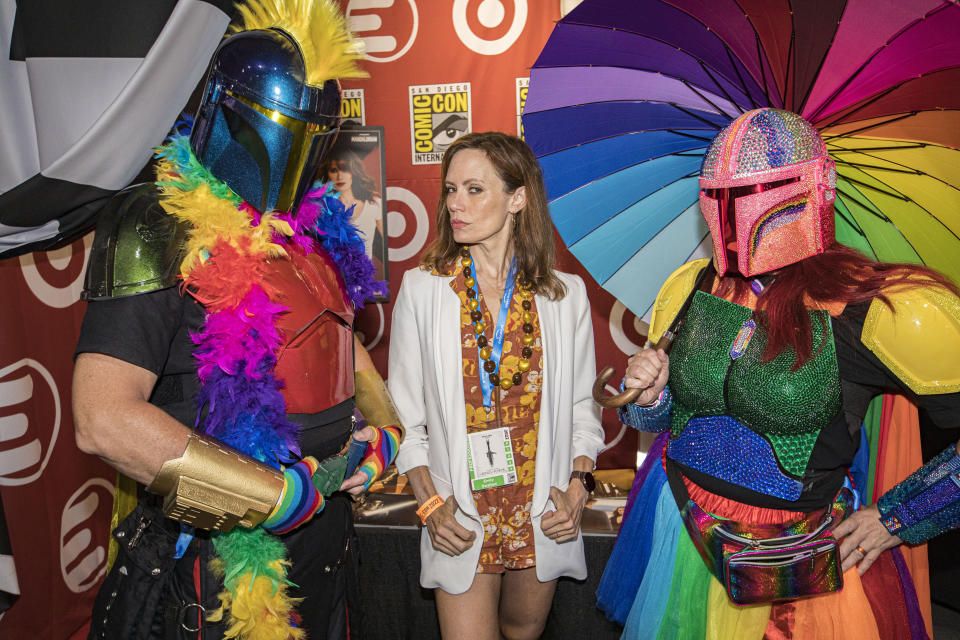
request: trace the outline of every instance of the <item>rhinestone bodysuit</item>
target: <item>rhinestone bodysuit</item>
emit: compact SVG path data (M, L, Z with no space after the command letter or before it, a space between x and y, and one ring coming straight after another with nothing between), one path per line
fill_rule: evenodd
M798 371L791 371L795 352L787 348L770 362L760 362L767 338L761 313L703 292L696 292L682 330L677 336L671 355L671 388L674 398L668 455L682 464L725 481L782 499L796 500L802 491L802 480L819 433L834 419L841 407L840 380L833 336L828 311L810 311L814 353ZM731 350L743 325L755 317L757 327L741 356L731 359Z

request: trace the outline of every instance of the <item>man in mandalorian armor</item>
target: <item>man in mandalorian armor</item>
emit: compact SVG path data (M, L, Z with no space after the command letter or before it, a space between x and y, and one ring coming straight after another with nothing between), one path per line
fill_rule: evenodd
M340 78L362 75L354 63L360 53L332 1L252 0L240 9L241 23L216 49L195 122L182 122L157 153L157 182L127 188L113 199L100 215L83 296L89 303L77 349L73 398L78 445L118 470L109 574L97 596L89 637L93 638L347 638L349 620L356 621L356 552L349 497L366 490L395 456L402 431L384 384L352 330L355 309L382 289L348 212L314 179L339 130ZM345 479L346 451L352 440L366 447L357 471ZM356 408L369 426L357 430Z

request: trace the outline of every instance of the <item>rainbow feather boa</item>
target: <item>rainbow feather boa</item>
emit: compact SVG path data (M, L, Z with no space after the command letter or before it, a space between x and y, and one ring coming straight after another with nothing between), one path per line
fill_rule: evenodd
M276 322L286 308L275 302L277 294L265 283L266 258L281 259L294 244L308 253L324 248L338 266L355 307L385 289L387 283L374 281L374 266L364 252L364 242L350 222L351 213L321 185L310 190L295 215L285 212L258 213L201 165L190 148L187 122L158 150L157 182L164 211L191 225L181 274L184 287L206 307L207 315L202 331L193 336L199 376L198 418L205 409L204 432L275 468L300 457L299 428L287 420L281 381L274 376L277 354L284 340ZM272 640L303 637L305 632L294 625L296 600L289 595L288 560L283 542L261 529L245 530L239 527L212 540L218 556L211 567L225 579L220 608L209 617L215 621L229 615L227 637Z

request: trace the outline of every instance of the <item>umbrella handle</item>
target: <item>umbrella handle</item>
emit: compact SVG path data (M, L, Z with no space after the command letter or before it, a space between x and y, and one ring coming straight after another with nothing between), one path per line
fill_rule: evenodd
M638 397L642 390L637 388L627 390L615 395L607 395L604 389L605 385L614 374L616 370L611 366L606 366L597 377L594 383L592 393L594 400L601 406L605 408L617 408L634 401Z
M612 366L607 366L600 373L595 380L592 391L593 398L599 405L605 408L618 408L636 400L642 390L638 388L629 389L615 395L606 395L604 387L616 371ZM658 342L651 348L664 350L668 354L673 341L674 333L668 330L663 334Z

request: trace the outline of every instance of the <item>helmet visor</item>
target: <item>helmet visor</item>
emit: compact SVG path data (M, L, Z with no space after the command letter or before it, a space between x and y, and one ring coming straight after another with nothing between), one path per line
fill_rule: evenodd
M217 106L208 140L200 159L204 165L249 204L261 211L295 211L315 175L320 163L336 138L338 118L332 117L313 122L299 119L254 102L227 90Z

